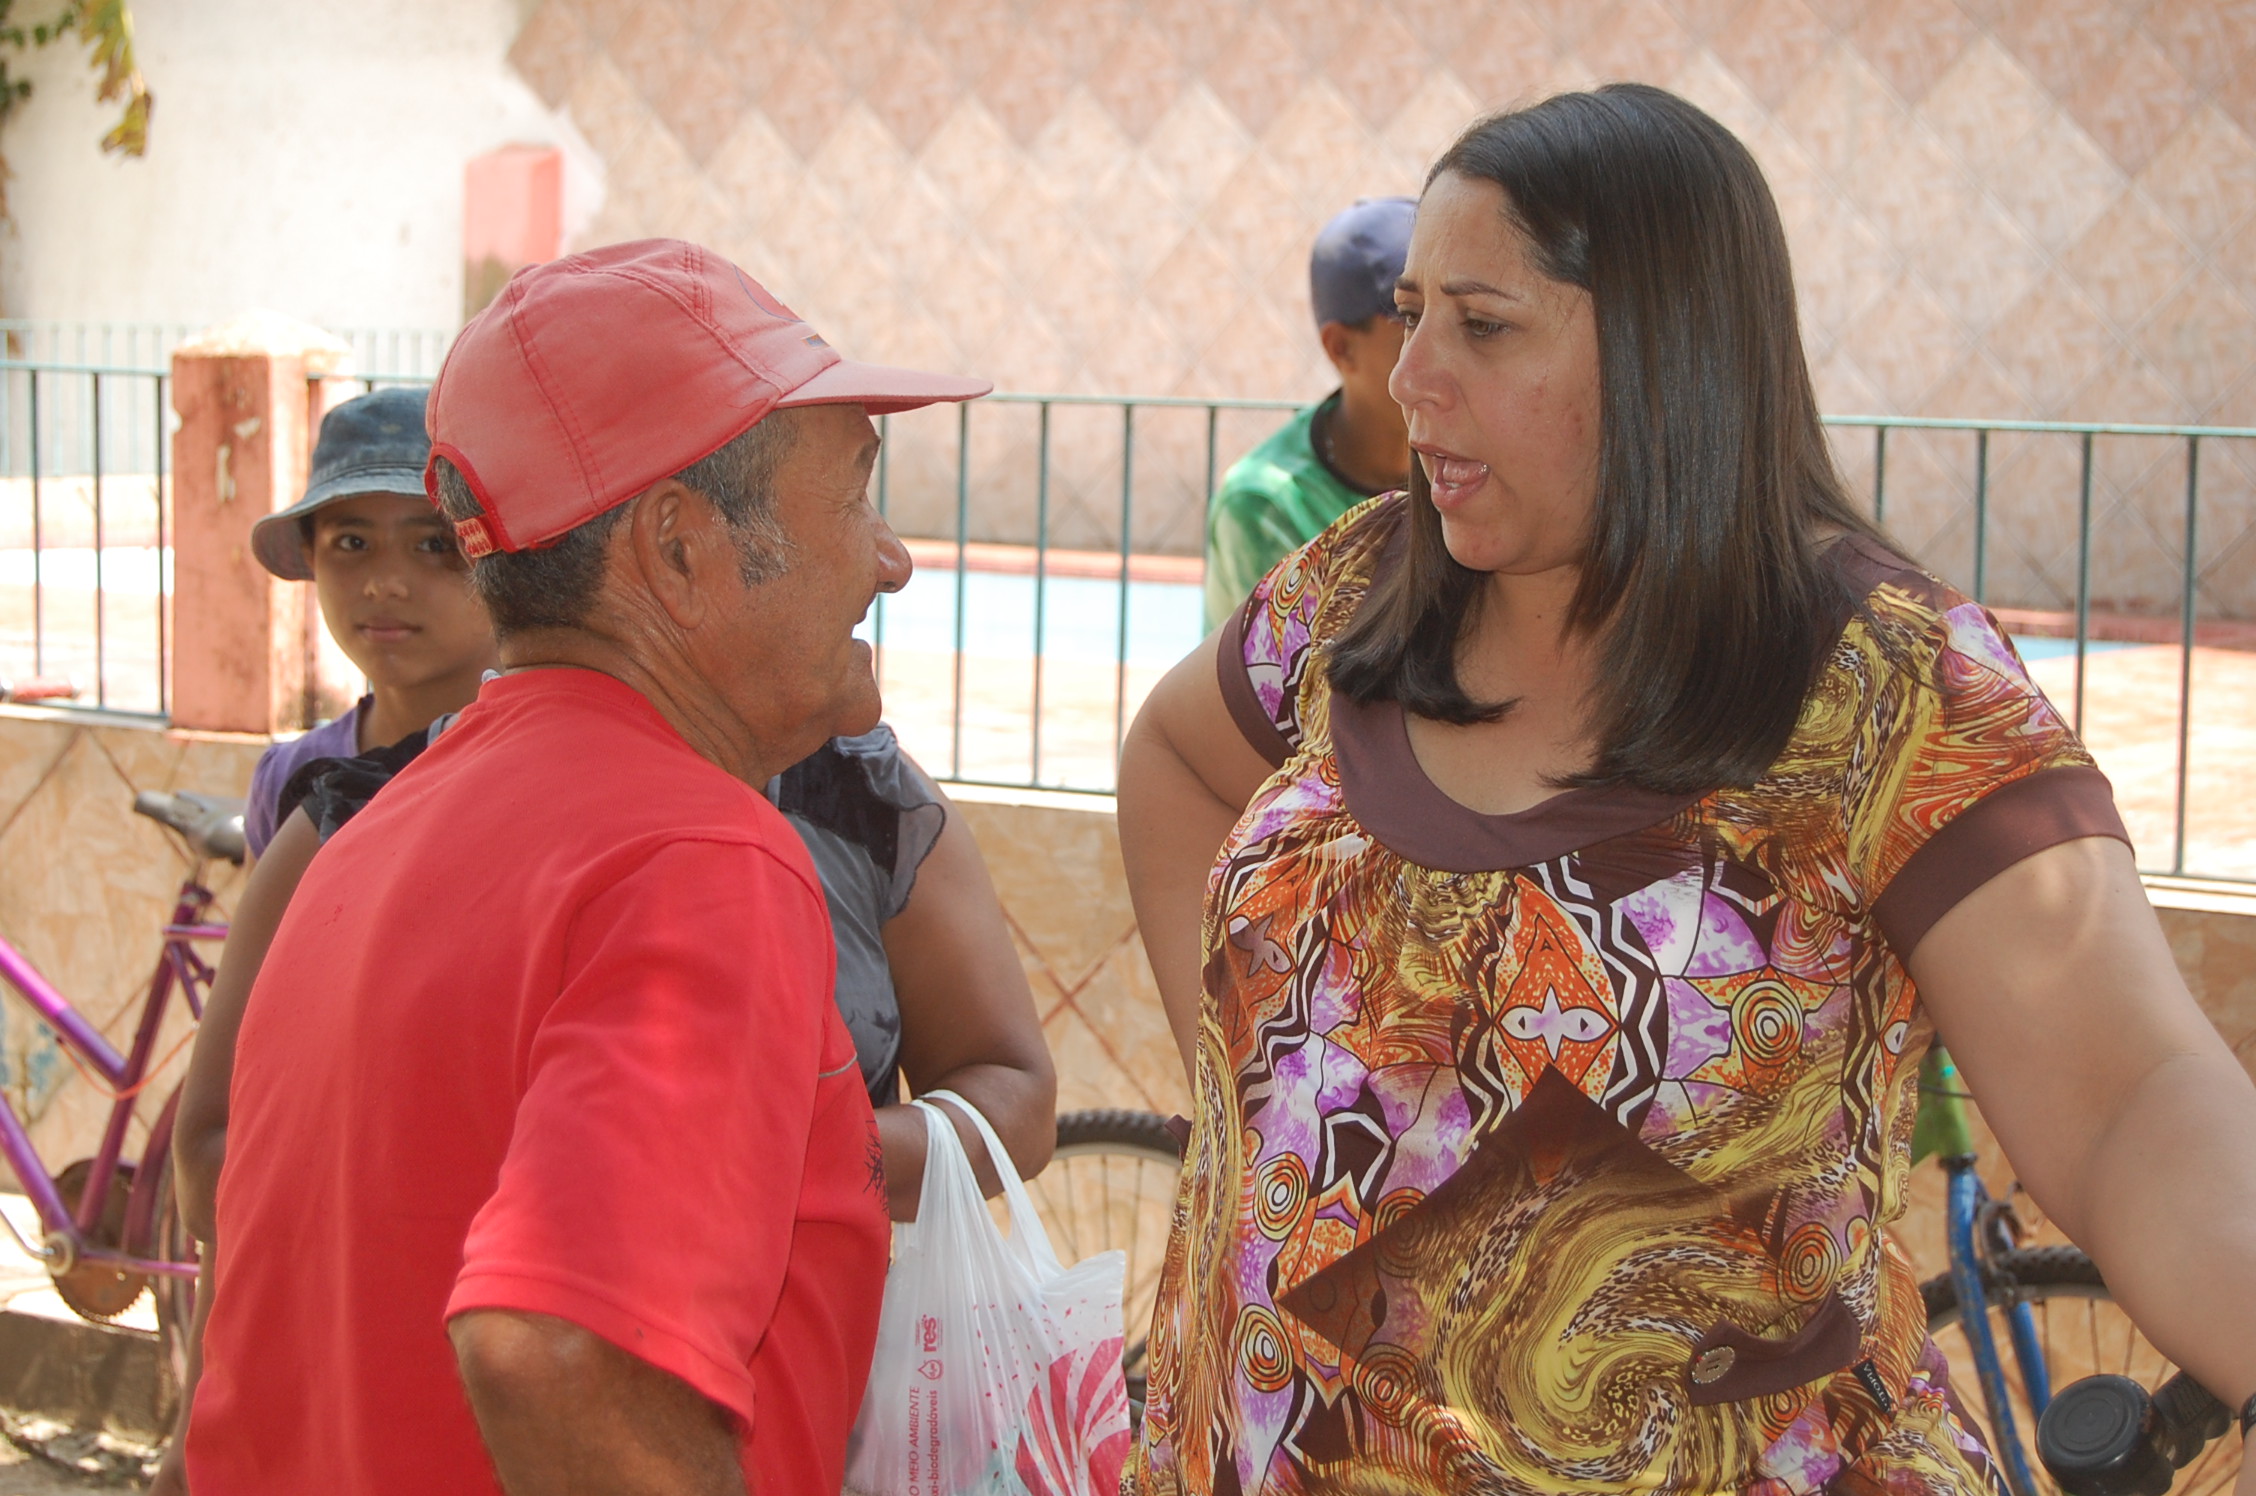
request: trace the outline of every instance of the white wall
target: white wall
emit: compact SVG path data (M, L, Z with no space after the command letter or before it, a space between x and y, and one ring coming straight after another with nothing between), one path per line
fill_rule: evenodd
M206 324L261 306L333 328L453 329L460 321L463 164L477 153L511 142L564 145L584 172L595 170L593 152L516 77L504 59L530 0L133 0L139 63L157 98L146 158L103 157L96 145L117 111L93 103L93 76L75 42L51 47L29 63L36 90L0 138L13 178L7 185L12 224L0 225L0 315L95 322L152 321Z

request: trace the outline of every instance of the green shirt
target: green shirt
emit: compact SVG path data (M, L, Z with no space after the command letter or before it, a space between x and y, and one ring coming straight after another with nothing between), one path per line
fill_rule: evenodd
M1351 507L1372 495L1345 483L1315 452L1312 423L1320 410L1329 418L1337 409L1341 396L1338 392L1295 413L1285 424L1231 467L1208 507L1204 604L1206 626L1211 631L1241 605L1254 587L1284 557L1316 537Z

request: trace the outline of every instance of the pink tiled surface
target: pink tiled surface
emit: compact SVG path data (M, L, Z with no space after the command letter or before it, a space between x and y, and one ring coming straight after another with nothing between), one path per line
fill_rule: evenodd
M608 197L590 243L663 232L704 238L737 258L857 355L974 368L1007 389L1306 398L1328 385L1306 306L1304 250L1320 221L1358 194L1415 192L1430 159L1480 111L1614 78L1658 82L1689 95L1742 134L1772 177L1796 256L1807 342L1823 405L1829 411L2021 418L2256 423L2256 0L1086 0L539 0L511 54L527 83L571 115L608 164ZM2199 555L2206 612L2256 617L2256 452L2217 453ZM1963 571L1970 471L1940 469L1892 497L1890 518L1907 544ZM1179 552L1196 549L1201 462L1139 455L1137 544ZM2101 600L2122 610L2171 608L2180 568L2174 531L2094 567ZM1116 495L1069 479L1052 495L1067 543L1106 545L1118 531ZM1993 574L2002 603L2057 605L2059 567L2017 563ZM1028 539L1031 486L981 496L979 534ZM949 483L905 488L904 520L935 533L953 516ZM2102 531L2142 512L2133 493L2102 483L2094 499ZM944 469L941 437L914 437L926 468ZM2022 534L2016 551L2058 549Z

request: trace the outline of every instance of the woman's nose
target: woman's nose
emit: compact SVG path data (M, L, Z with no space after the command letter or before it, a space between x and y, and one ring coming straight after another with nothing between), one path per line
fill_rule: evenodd
M1406 330L1403 344L1388 380L1388 390L1393 399L1407 411L1414 406L1432 402L1438 398L1440 381L1433 366L1423 324Z

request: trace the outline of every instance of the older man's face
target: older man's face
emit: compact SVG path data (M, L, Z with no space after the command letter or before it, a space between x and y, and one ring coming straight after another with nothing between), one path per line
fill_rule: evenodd
M794 411L795 438L773 475L773 513L791 542L784 575L750 588L728 631L737 658L719 664L736 709L764 746L795 762L833 736L863 732L876 725L882 710L869 647L851 635L878 591L899 590L912 570L906 550L870 502L868 491L878 446L877 433L860 405L804 407Z

